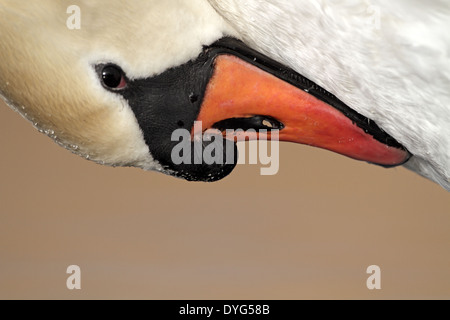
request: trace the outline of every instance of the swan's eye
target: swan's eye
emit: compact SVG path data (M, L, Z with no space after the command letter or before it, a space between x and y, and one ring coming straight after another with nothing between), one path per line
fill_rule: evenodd
M105 86L110 89L117 90L125 88L127 84L126 81L124 73L118 66L112 65L108 65L104 66L101 72L101 78L104 85Z

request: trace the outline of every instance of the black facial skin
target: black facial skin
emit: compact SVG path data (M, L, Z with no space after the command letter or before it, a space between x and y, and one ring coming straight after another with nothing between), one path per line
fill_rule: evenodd
M102 83L106 89L121 95L127 100L135 115L144 135L145 140L153 157L172 175L191 181L205 181L210 182L219 180L227 176L234 168L237 162L237 149L234 145L234 162L226 164L186 164L177 165L172 162L172 149L180 143L171 141L172 134L176 129L183 128L191 131L199 114L207 86L214 72L214 63L217 57L224 54L236 56L281 79L303 90L307 90L312 95L339 110L365 131L373 136L377 140L389 146L405 150L397 141L386 133L373 122L350 108L336 97L316 84L288 68L246 46L243 42L233 38L224 38L205 48L198 58L180 66L168 70L159 75L144 79L129 80L122 74L126 81L126 87L117 90L114 85L118 83L116 72L110 69L115 67L121 72L120 67L109 64L102 64L95 66L100 79L104 78L104 68L109 68L109 84ZM255 117L246 119L229 119L219 122L215 127L221 130L230 129L283 129L284 125L276 119L270 118L263 115L255 115ZM224 145L224 151L223 159L227 159L226 150ZM271 123L271 127L264 127L265 122ZM204 149L208 143L204 143Z
M212 56L204 52L197 60L189 62L181 66L170 69L161 74L151 78L132 80L126 80L127 84L123 90L118 91L104 84L105 88L123 96L128 102L136 117L152 156L172 175L191 181L201 181L210 182L219 180L231 173L237 162L237 149L234 145L235 160L228 164L194 164L194 152L192 152L191 164L185 164L177 165L172 162L172 150L180 141L171 141L173 132L181 128L191 131L198 116L206 88L214 70L213 66L216 55ZM104 68L111 68L110 64L96 66L97 72L102 76ZM222 159L226 159L226 145L223 146L224 154ZM204 142L203 149L207 146L208 142ZM192 151L195 145L192 143Z

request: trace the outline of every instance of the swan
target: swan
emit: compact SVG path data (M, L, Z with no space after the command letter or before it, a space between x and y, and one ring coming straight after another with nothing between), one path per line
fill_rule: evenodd
M36 2L0 0L0 94L7 104L27 119L41 132L74 153L101 164L116 166L132 166L160 172L189 180L212 181L222 179L234 169L234 163L205 164L174 164L170 155L175 143L171 134L178 129L192 130L196 121L201 121L205 129L278 129L280 139L328 149L352 158L388 167L402 165L450 190L450 33L450 4L438 0L426 2L399 0L394 3L386 0L325 1L287 0L136 0L132 2L113 0L42 1ZM79 28L68 27L73 15L78 13Z

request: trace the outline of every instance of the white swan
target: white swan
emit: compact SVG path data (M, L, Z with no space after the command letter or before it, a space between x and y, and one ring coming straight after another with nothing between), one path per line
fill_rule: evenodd
M0 0L0 93L9 105L26 117L40 130L71 151L103 164L141 167L195 180L212 180L222 178L233 169L225 166L174 166L168 158L171 132L178 126L189 128L194 120L202 120L209 126L238 126L258 127L265 121L281 127L280 138L326 148L358 159L389 166L403 163L412 154L406 166L450 190L450 86L449 49L450 5L443 1L378 1L222 0L136 0L132 2L97 0L28 2L9 0ZM66 26L71 4L80 7L80 29L71 30ZM224 99L236 102L225 110ZM257 84L264 88L252 91ZM236 72L242 77L231 77Z

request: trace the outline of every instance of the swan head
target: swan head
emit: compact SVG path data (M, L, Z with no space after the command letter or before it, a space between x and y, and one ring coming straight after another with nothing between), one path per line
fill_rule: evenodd
M173 149L178 143L172 139L176 130L186 130L194 135L195 122L202 121L202 130L213 129L217 138L230 129L276 129L281 139L325 148L358 159L386 166L401 165L409 159L409 152L375 124L348 107L337 98L290 69L253 50L239 40L239 36L205 0L135 0L132 5L123 1L63 1L41 0L39 4L2 0L0 4L0 34L3 44L0 54L0 94L8 104L33 123L35 127L72 152L102 164L116 166L132 166L161 172L190 180L213 181L223 178L233 170L236 162L210 164L204 163L176 164L171 157ZM80 11L80 29L70 29L67 24L72 12L67 10L74 2ZM263 138L263 134L256 134L255 138ZM229 152L229 148L225 146L222 151Z

